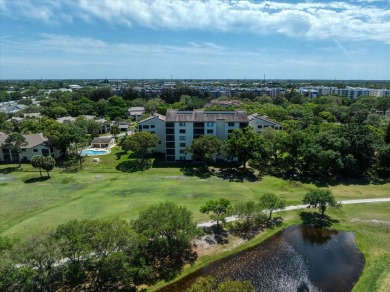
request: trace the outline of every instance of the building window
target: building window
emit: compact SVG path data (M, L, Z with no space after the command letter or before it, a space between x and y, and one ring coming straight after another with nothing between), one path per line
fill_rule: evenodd
M228 125L230 127L234 127L234 122L229 122Z
M207 134L213 134L213 129L207 129Z
M186 143L180 143L180 147L186 147Z
M210 127L214 126L214 123L212 122L207 122L207 126Z
M262 125L258 125L258 129L262 129L264 127Z
M184 129L180 129L179 132L181 134L185 134L186 132L186 130Z
M154 129L155 127L155 125L150 125L150 128Z
M38 149L33 149L33 152L38 152Z
M187 124L184 122L179 122L179 126L185 126Z
M233 130L231 129L229 130L228 131L229 134L233 132Z
M155 131L152 131L149 133L154 134L155 134Z
M179 136L179 140L184 141L182 140L186 140L186 136Z
M143 129L149 129L149 125L143 125Z
M180 150L180 154L185 154L185 150Z
M186 157L184 156L180 156L180 160L186 160Z

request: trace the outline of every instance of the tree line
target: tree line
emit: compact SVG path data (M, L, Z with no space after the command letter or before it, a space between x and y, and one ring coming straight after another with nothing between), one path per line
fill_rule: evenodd
M227 159L237 159L240 165L245 169L248 162L253 168L257 168L263 173L277 174L286 173L293 175L316 176L336 176L355 177L369 174L374 176L383 171L390 171L390 123L387 127L385 134L369 126L358 124L322 124L320 125L313 125L304 130L287 132L270 128L264 129L261 133L257 133L250 127L242 129L236 129L229 135L227 140L223 142L219 140L214 136L202 136L194 140L192 144L186 149L186 153L192 153L193 159L202 161L206 164L212 162L217 154L222 155Z

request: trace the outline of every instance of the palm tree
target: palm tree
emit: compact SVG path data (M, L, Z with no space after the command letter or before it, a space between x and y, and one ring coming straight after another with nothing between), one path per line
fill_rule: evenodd
M42 178L42 171L43 159L44 157L40 155L35 155L37 156L33 156L31 160L31 163L34 168L38 168L40 173L40 177Z
M47 157L43 157L42 162L42 169L44 169L47 173L48 177L50 177L49 172L50 171L55 167L55 162L54 158L50 156L45 156Z
M120 130L118 126L117 125L113 125L112 127L111 125L110 132L116 139L116 137L119 133L120 135Z

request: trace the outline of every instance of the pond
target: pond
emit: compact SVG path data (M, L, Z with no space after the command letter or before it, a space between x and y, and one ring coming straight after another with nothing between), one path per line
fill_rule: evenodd
M160 290L161 291L183 291L190 286L200 276L212 275L219 281L229 278L233 280L249 280L255 288L255 291L314 291L350 291L359 278L364 266L364 257L357 247L353 233L327 229L316 228L304 225L296 225L289 227L254 247L215 262Z

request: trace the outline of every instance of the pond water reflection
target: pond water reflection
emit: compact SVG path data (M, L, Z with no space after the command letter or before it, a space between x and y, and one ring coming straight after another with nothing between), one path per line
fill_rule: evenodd
M177 282L159 291L182 291L189 287L200 276L212 275L219 281L229 277L233 280L250 280L257 291L351 291L353 286L357 281L364 266L364 258L356 245L353 233L333 230L316 228L304 225L295 225L287 228L260 244L247 250L217 261L191 274Z

